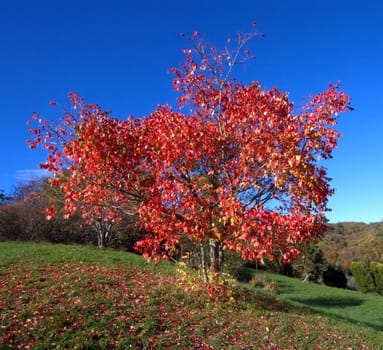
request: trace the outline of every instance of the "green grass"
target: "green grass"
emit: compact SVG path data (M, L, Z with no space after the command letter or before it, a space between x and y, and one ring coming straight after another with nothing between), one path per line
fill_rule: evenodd
M306 287L274 276L278 281L281 293L278 299L258 291L242 288L236 290L237 301L214 302L181 278L171 263L148 263L136 255L115 251L82 246L2 242L0 246L0 349L233 349L382 349L383 339L382 333L377 331L380 326L378 318L365 317L364 321L356 325L351 317L341 317L342 313L324 315L325 306L323 300L330 300L331 291L320 303L316 314L307 309L317 297L314 291L304 291ZM370 304L364 299L357 305L355 299L350 299L354 305L343 303L344 307L360 307ZM299 307L287 304L287 299L296 303ZM380 314L380 305L374 308ZM328 307L333 308L331 302L327 301ZM339 294L339 304L343 294Z
M99 249L93 246L56 244L40 243L6 242L0 242L0 251L1 257L0 264L0 268L2 268L25 261L29 262L33 261L34 265L46 262L53 263L72 262L95 263L105 265L109 265L128 264L132 266L148 266L148 262L141 258L141 256L134 254L127 254L126 252L109 249ZM162 269L172 269L171 265L161 262Z
M383 297L375 294L364 294L360 292L336 288L332 288L321 285L310 283L304 283L300 280L291 278L282 275L260 272L268 279L277 281L279 293L278 295L279 299L287 301L295 305L308 308L323 315L363 326L371 327L377 331L383 331ZM247 271L253 275L256 271L249 269Z

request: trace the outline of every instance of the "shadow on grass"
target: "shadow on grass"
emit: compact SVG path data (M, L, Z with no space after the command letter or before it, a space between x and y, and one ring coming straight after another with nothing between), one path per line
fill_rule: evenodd
M308 306L317 307L323 307L340 308L356 306L363 304L363 300L359 298L350 298L336 297L332 296L330 297L326 297L304 298L290 298L294 301Z
M336 297L330 296L332 297L301 298L289 298L292 302L296 303L298 308L308 309L319 314L331 317L331 318L356 324L369 327L377 331L383 331L383 318L377 319L373 322L364 321L344 316L339 315L335 310L342 309L348 307L356 307L361 305L365 302L362 299L354 297L355 298L346 298Z

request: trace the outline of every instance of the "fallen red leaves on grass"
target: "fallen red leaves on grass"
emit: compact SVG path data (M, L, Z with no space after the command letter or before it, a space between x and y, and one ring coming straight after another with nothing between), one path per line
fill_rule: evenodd
M1 270L0 277L0 347L7 349L21 349L50 348L54 349L115 348L153 349L157 348L184 349L220 349L230 347L241 349L298 349L308 345L312 349L334 349L338 348L367 349L362 339L350 339L326 325L326 321L317 316L298 314L287 307L251 294L244 296L240 302L213 302L204 295L185 293L180 279L173 274L166 275L158 269L148 268L98 266L80 263L57 263L35 267L13 266ZM267 302L269 311L264 307Z

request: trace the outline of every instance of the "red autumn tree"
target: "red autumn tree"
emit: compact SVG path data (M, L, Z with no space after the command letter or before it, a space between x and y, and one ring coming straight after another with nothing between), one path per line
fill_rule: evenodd
M161 106L148 117L140 119L130 118L126 121L115 119L95 105L87 105L76 95L71 95L75 115L67 114L63 126L54 127L41 119L39 128L30 130L37 135L29 144L34 147L41 142L51 152L43 166L54 173L52 185L61 187L65 193L66 212L70 215L79 210L92 221L96 217L114 221L124 215L138 215L138 222L148 233L136 246L146 256L168 256L184 240L191 242L200 252L202 277L208 282L222 270L224 250L239 251L246 260L281 257L287 262L297 254L297 244L319 237L324 229L327 198L332 194L325 168L318 165L318 159L329 159L340 135L334 130L339 112L344 112L349 106L349 99L335 84L313 98L299 111L294 111L294 106L286 94L276 89L264 90L258 82L245 85L232 78L233 67L250 57L245 45L257 34L253 33L238 36L236 49L219 51L199 40L197 32L191 39L194 48L185 51L186 61L179 69L173 69L175 90L181 92L178 112L168 106Z

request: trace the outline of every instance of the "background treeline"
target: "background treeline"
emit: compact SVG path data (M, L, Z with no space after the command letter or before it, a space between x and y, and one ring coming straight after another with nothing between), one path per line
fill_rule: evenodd
M300 247L305 257L304 259L300 258L291 265L282 266L275 262L270 263L272 270L314 282L321 283L331 286L342 288L357 289L363 292L383 293L383 222L374 223L342 222L344 223L329 224L328 229L321 240L307 244L306 246Z
M53 191L51 186L49 186L46 179L35 179L28 183L17 186L11 195L7 197L2 194L0 198L1 202L0 207L0 240L43 241L55 243L59 243L98 244L98 237L97 232L98 228L93 225L85 225L83 218L79 214L66 220L60 213L54 218L48 221L43 211L49 205L52 200L63 205L62 194ZM104 246L127 250L131 250L141 233L136 227L131 219L124 222L114 223L111 228L109 239L104 242Z
M330 224L328 231L318 245L323 252L325 259L330 263L337 266L342 266L349 269L353 261L374 261L383 263L383 222L371 223L370 224L354 222L343 222L345 223Z

